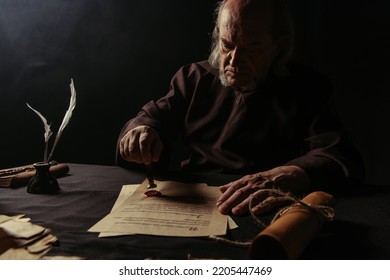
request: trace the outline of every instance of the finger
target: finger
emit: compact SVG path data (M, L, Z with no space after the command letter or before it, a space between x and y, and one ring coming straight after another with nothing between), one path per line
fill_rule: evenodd
M142 163L146 164L150 164L152 161L152 153L151 153L153 137L151 134L146 131L142 131L139 137L139 145L140 157L142 161Z
M125 144L126 140L124 135L120 141L119 148L120 155L125 159L126 159L126 154L125 150L127 146L126 142Z
M131 137L131 133L129 132L121 139L120 144L120 153L122 157L126 160L132 161L130 157L130 151L129 153Z
M128 150L129 158L133 161L137 163L143 163L143 160L141 154L139 140L140 134L136 132L134 133L133 133L131 138L130 138Z
M236 191L228 198L224 201L220 203L219 208L221 213L226 214L229 210L233 214L238 216L246 214L250 208L250 204L255 205L269 197L269 193L261 191L264 186L250 185L249 184L244 187Z
M230 182L229 184L223 185L219 187L219 190L223 193L231 186Z
M259 186L263 184L266 180L266 179L263 175L262 177L262 173L255 173L257 174L253 174L247 175L237 180L221 186L220 185L219 190L223 193L225 192L232 187L236 190L241 186L244 185Z
M218 207L220 212L223 214L228 214L233 208L234 207L238 206L238 208L242 207L238 205L247 198L249 194L248 194L243 188L236 191L232 194L226 199L222 202L220 203ZM226 194L226 193L227 192L223 193Z
M277 197L271 196L258 203L252 203L252 205L254 205L251 209L252 213L257 216L262 215L284 204L286 201L287 200L282 197Z
M245 186L245 183L240 181L236 181L231 183L219 188L221 189L222 188L222 193L217 202L217 207L228 199L239 189L244 186Z
M247 214L249 211L249 205L250 197L246 197L245 199L240 202L240 203L233 207L231 211L233 215L237 216L241 216Z
M248 188L247 194L245 196L246 198L240 202L240 203L233 207L231 211L233 215L240 216L248 213L250 209L250 207L254 205L257 206L260 202L260 204L266 201L270 198L268 194L264 192L256 193L254 196L253 192L259 191L259 187L255 188ZM266 205L268 205L267 202Z
M163 149L163 145L161 141L157 138L152 144L151 151L151 159L154 163L155 162L159 161L160 157L160 155Z

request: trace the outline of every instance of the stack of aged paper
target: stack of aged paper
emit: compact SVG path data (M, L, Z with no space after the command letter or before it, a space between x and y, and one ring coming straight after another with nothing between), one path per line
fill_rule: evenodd
M100 237L120 235L141 234L168 236L195 237L215 235L225 235L228 228L235 227L234 223L228 216L220 214L216 206L216 202L221 193L217 187L211 187L206 184L190 184L173 181L155 181L157 187L151 190L158 192L156 196L147 196L144 194L152 189L147 189L148 183L146 179L140 186L128 185L123 186L122 190L110 214L109 214L92 227L88 231L100 233Z
M0 259L39 259L49 251L57 240L55 236L51 234L51 230L35 224L31 223L29 218L25 217L25 215L20 215L12 216L0 215Z

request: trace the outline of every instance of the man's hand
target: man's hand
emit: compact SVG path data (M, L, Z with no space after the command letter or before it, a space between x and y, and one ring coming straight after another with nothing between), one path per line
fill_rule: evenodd
M120 145L119 149L121 157L125 160L132 162L147 164L158 161L160 157L161 152L163 148L163 145L158 133L154 128L142 125L134 128L125 134L120 141Z
M310 180L304 170L297 166L281 166L270 170L253 174L247 175L238 180L232 182L226 185L220 186L220 191L223 193L218 200L217 205L222 214L228 214L230 211L237 216L246 214L249 210L249 202L253 193L260 189L271 188L276 188L295 193L302 193L309 190ZM259 215L268 211L274 207L278 206L278 201L272 200L272 197L259 197L256 201L252 201L252 211L255 215Z

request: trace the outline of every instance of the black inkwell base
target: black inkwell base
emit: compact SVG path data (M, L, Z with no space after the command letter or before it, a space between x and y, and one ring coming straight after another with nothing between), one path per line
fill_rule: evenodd
M55 194L59 192L60 188L57 180L50 172L50 168L51 164L44 162L38 162L33 165L36 171L35 175L31 178L28 184L27 191L28 193L37 194Z

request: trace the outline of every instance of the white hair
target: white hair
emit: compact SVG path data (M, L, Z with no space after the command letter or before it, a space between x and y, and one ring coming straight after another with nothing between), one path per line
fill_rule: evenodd
M274 21L272 29L272 35L276 40L282 36L287 35L289 39L283 49L281 49L279 56L273 61L272 70L275 75L281 76L285 76L289 74L286 65L291 58L293 53L293 49L295 33L295 30L292 16L284 0L271 0ZM215 26L212 35L211 48L211 52L208 59L210 64L216 69L220 69L220 64L219 23L221 17L221 13L225 6L225 4L230 0L224 0L219 2L215 11ZM220 76L222 84L226 83L226 79L222 74ZM246 2L252 1L250 0Z

